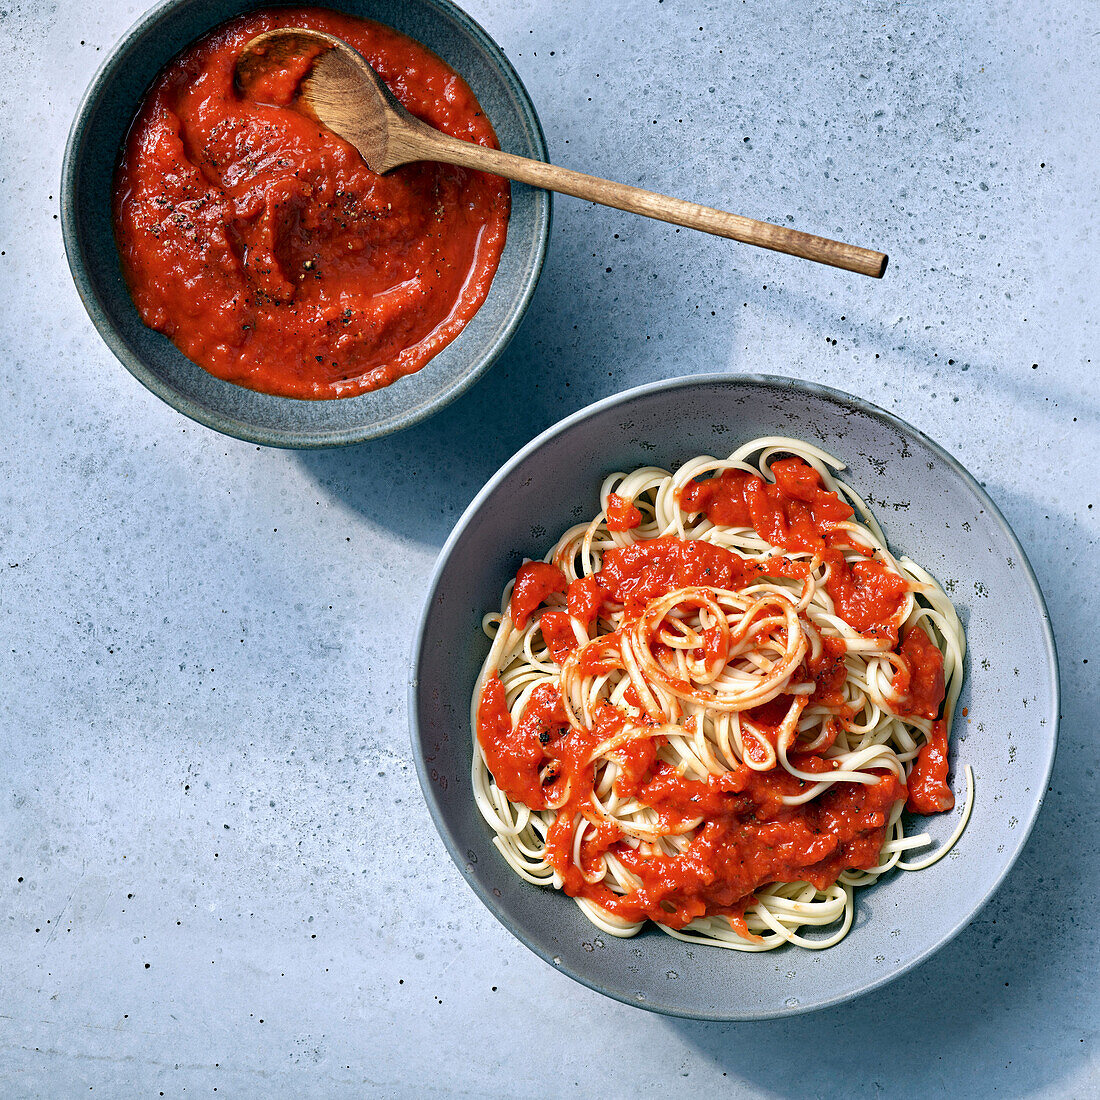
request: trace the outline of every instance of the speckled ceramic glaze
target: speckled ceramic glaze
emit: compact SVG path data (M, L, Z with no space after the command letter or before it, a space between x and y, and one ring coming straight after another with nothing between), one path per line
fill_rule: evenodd
M62 179L62 218L67 257L78 291L96 327L117 357L148 388L191 418L218 430L254 442L287 447L325 447L359 442L410 426L464 393L501 353L521 321L541 271L550 228L550 194L514 183L506 245L488 298L460 335L421 370L381 390L342 400L301 401L257 393L213 377L182 355L166 337L144 326L123 282L111 221L111 183L121 144L146 89L163 66L185 46L222 21L264 5L253 0L170 0L149 12L115 47L89 88L69 134ZM336 0L323 5L390 25L430 47L466 79L492 121L503 150L546 160L545 143L535 110L511 65L483 29L448 0Z
M442 552L421 622L409 695L414 749L427 802L451 854L473 888L499 919L539 955L581 982L622 1001L675 1015L732 1020L781 1016L843 1001L898 976L958 934L995 890L1019 855L1042 801L1054 756L1058 710L1057 667L1045 603L1020 545L985 492L949 455L904 422L854 397L810 384L777 378L708 376L647 385L594 404L544 433L508 462L470 505ZM920 873L893 872L856 894L855 926L841 944L819 953L790 946L758 955L685 945L650 926L634 939L620 940L600 933L565 895L526 884L505 864L475 806L470 787L469 698L489 644L479 625L524 557L541 558L566 528L599 510L598 488L606 473L651 464L672 467L695 454L725 455L750 438L772 434L792 435L822 446L849 465L843 477L870 503L895 551L909 554L936 576L956 604L968 635L967 673L952 741L952 780L958 802L955 812L920 821L938 842L950 836L966 794L961 765L973 765L977 798L969 826L950 856Z

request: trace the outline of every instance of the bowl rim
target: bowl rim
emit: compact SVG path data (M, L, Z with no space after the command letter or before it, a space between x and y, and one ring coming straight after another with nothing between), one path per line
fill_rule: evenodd
M879 988L901 977L953 941L973 920L999 890L1021 856L1045 799L1057 749L1061 686L1056 646L1047 604L1026 553L998 506L975 478L953 456L914 425L862 398L819 383L777 375L757 373L711 373L648 382L603 398L576 411L540 433L505 462L467 506L440 551L428 585L413 644L407 692L411 745L422 793L432 819L454 864L462 871L466 860L437 803L422 749L418 706L419 668L426 655L426 636L428 620L444 571L455 548L490 495L526 460L550 441L586 419L637 398L697 386L750 384L778 392L799 391L830 400L847 403L927 446L951 471L962 479L990 513L1023 565L1023 574L1039 609L1052 686L1049 748L1037 794L1021 830L1014 830L1016 843L997 878L983 896L975 900L968 914L942 937L896 969L851 990L800 1004L795 1008L742 1012L691 1011L649 999L643 1003L615 992L563 962L557 962L510 919L492 893L470 874L460 876L507 930L553 968L594 991L645 1011L686 1019L732 1022L785 1018L839 1005Z
M523 321L543 271L550 238L553 208L552 192L546 191L544 213L539 217L531 264L516 304L506 323L497 329L491 343L445 391L376 423L333 430L259 427L253 423L191 399L161 377L130 349L108 314L89 275L90 265L78 228L75 183L87 147L87 125L108 82L117 76L125 54L168 13L187 0L162 0L140 16L112 46L94 74L82 96L68 133L63 156L59 195L61 230L67 263L80 300L99 335L117 359L145 387L177 411L214 431L255 444L292 449L318 449L358 444L405 429L435 414L467 392L501 355ZM477 42L514 93L524 129L530 133L538 160L549 161L545 135L531 96L504 51L478 22L451 0L419 0L454 22ZM255 0L247 10L294 6L292 0ZM319 0L319 6L339 11L340 0ZM235 16L216 18L208 30ZM300 399L265 395L301 405Z

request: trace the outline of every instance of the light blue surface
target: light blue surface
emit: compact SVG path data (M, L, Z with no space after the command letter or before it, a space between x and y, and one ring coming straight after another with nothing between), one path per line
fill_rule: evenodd
M56 218L61 151L71 115L103 52L141 12L139 4L22 0L0 12L0 118L0 752L0 1093L7 1095L356 1095L494 1095L1091 1096L1100 1092L1098 899L1096 546L1100 529L1096 133L1100 81L1095 12L1075 4L982 6L617 3L472 2L468 9L505 48L533 96L558 162L888 250L892 266L881 284L564 199L558 201L548 266L521 332L488 378L442 415L401 435L341 453L285 454L223 438L188 422L141 389L98 340L68 280ZM856 392L926 430L982 480L1023 541L1050 605L1061 658L1064 716L1052 788L1032 839L1006 886L967 932L913 974L848 1006L778 1023L706 1026L659 1018L603 999L556 973L506 934L463 883L432 829L411 765L403 684L421 590L449 526L493 469L537 431L589 401L642 381L716 369L783 372Z

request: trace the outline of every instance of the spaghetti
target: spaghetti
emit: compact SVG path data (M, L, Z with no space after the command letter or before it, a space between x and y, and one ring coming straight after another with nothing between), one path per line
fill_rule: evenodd
M853 922L853 891L895 867L920 870L948 851L905 863L912 851L932 843L926 834L905 835L902 812L939 813L955 806L947 781L949 727L962 684L965 637L955 609L933 578L909 558L894 558L866 504L833 474L844 466L817 447L784 437L751 440L726 459L698 456L673 473L652 466L604 480L599 515L566 531L543 562L525 562L504 593L502 609L483 620L492 642L472 700L474 796L504 858L527 882L564 889L594 924L613 936L631 936L649 920L679 939L756 952L788 942L819 949L839 943ZM956 840L973 804L973 778L967 768L967 804Z

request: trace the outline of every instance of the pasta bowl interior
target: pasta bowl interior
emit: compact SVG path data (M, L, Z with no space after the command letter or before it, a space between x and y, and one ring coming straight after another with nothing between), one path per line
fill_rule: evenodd
M1045 607L1023 552L988 497L951 457L898 419L836 391L782 379L705 377L654 384L608 399L567 419L514 456L472 503L440 557L421 624L410 701L414 747L429 808L451 853L478 895L519 938L558 968L599 991L640 1007L701 1018L744 1019L789 1014L841 1001L896 977L962 929L1010 869L1037 813L1053 757L1057 711L1056 665ZM767 540L748 528L748 498L758 530L771 507L785 528ZM953 710L948 787L940 756ZM907 782L910 807L945 811L931 816L901 813Z

